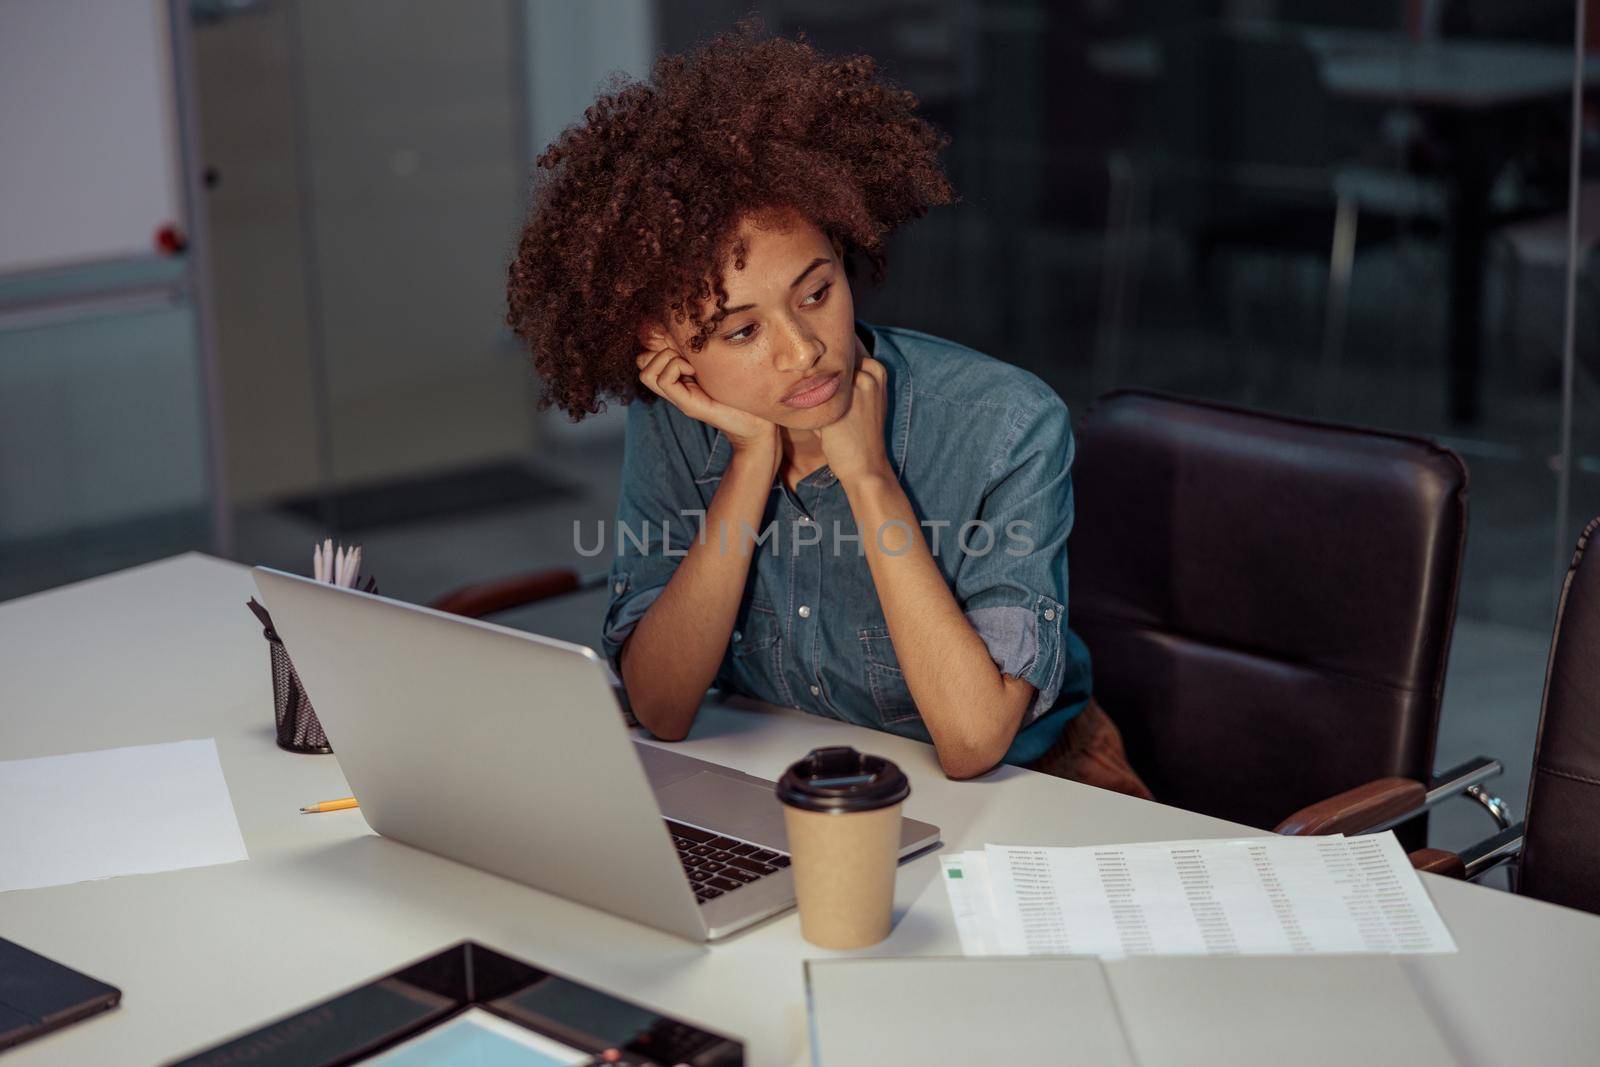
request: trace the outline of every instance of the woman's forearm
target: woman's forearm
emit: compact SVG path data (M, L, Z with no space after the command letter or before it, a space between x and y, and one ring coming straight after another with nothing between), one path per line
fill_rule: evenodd
M735 453L727 466L705 517L704 536L695 538L668 583L625 642L620 653L621 674L635 716L653 734L669 741L685 737L725 654L753 556L751 540L744 530L756 530L763 516L772 484L772 460L752 454Z
M917 709L928 728L944 770L950 777L965 778L987 771L1001 759L1014 736L1033 689L1027 683L1001 675L984 642L966 618L925 543L909 499L890 471L843 483L898 660Z

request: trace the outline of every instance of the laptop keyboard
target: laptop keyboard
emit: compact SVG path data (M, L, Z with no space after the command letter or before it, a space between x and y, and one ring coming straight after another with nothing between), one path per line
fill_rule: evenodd
M698 902L702 903L738 889L789 866L790 860L788 855L737 839L719 835L668 819L667 825Z

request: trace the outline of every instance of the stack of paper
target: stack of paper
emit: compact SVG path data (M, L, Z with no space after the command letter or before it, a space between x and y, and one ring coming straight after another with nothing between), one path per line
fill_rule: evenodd
M1267 955L1315 953L1444 953L1457 948L1393 833L1358 837L1265 837L1065 848L988 845L985 850L942 855L944 879L966 955L1079 954L1111 959L1145 955Z

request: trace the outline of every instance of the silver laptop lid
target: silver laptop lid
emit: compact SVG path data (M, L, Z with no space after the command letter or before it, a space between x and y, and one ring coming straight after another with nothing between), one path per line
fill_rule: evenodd
M257 566L251 572L369 826L385 836L690 939L705 939L706 929L617 704L604 664L591 649Z

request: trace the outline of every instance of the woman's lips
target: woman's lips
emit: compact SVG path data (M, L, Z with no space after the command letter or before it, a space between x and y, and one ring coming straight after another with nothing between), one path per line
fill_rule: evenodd
M840 372L835 372L823 381L804 392L792 396L782 402L789 406L800 408L810 408L824 403L836 393L841 376Z

